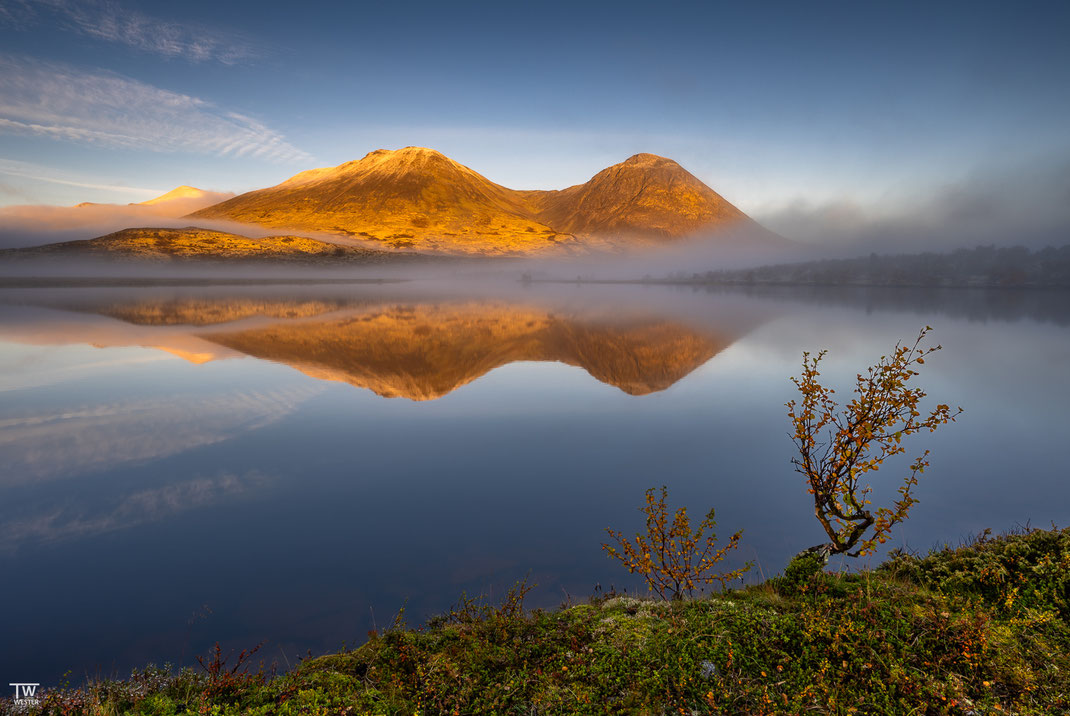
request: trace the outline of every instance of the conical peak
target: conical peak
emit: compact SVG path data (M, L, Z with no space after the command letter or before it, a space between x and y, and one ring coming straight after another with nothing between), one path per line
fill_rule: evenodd
M200 189L186 185L181 185L160 196L139 203L146 205L150 205L178 199L199 198L207 193Z
M629 185L635 182L646 183L653 182L667 185L680 182L708 189L704 184L674 160L649 153L640 153L632 156L624 161L609 167L596 174L584 187L592 187L623 183Z
M651 153L638 153L633 155L623 162L625 164L642 164L662 162L670 162L674 160Z
M415 146L408 146L397 150L393 153L400 155L422 155L445 156L440 152L430 148Z
M436 150L428 148L415 146L409 146L395 150L379 149L371 152L364 157L364 160L370 159L385 160L409 160L425 158L440 159L451 161L444 155Z
M646 169L655 168L664 168L683 169L675 160L649 153L640 153L634 155L612 168Z
M331 167L326 167L303 171L282 183L292 185L331 180L355 174L382 169L411 166L419 164L436 163L457 164L436 150L419 147L406 147L397 150L379 149L370 152L358 160L353 160Z

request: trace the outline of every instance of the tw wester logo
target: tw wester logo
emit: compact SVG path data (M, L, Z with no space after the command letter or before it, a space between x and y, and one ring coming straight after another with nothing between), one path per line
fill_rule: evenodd
M22 705L35 705L39 702L35 695L40 684L39 683L8 683L15 688L15 704Z

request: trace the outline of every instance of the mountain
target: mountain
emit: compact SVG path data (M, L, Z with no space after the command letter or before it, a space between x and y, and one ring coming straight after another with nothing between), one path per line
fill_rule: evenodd
M586 183L558 191L539 191L529 193L529 198L541 220L568 232L581 235L624 234L641 234L671 237L685 236L712 225L740 222L747 219L746 215L672 160L651 154L637 154L623 162L599 172Z
M185 185L181 185L157 197L144 201L125 205L103 204L92 202L83 202L75 205L74 209L82 209L108 207L115 209L128 208L127 211L143 211L146 215L177 218L189 213L224 201L234 196L233 192L220 192L208 191Z
M160 196L131 205L132 206L150 206L160 208L170 208L187 213L216 204L234 196L234 193L215 192L207 191L186 185L181 185ZM175 214L176 217L183 214Z
M283 229L327 232L357 237L398 248L482 254L566 253L611 246L626 246L637 240L662 242L731 229L733 243L767 247L789 242L763 228L671 159L641 153L594 176L589 182L558 191L517 191L503 187L434 150L414 146L397 150L379 150L343 165L304 171L273 187L250 192L192 213L189 218L232 220Z
M304 171L275 186L243 194L189 215L197 219L224 219L278 228L325 232L360 237L394 247L481 253L528 253L551 248L560 241L575 241L536 220L522 194L501 186L436 151L416 146L397 150L377 150L360 159L334 167Z

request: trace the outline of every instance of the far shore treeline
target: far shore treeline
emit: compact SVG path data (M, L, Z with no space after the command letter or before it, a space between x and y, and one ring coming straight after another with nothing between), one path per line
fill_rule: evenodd
M769 265L745 269L711 271L700 273L679 271L668 277L671 282L741 284L896 286L948 287L1070 287L1070 243L1064 246L1032 250L1022 246L999 248L992 246L981 246L944 253L924 253L889 255L875 254L854 258L821 260L798 263Z

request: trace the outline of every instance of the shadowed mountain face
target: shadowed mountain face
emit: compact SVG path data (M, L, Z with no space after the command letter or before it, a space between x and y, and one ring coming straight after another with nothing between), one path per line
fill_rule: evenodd
M507 363L519 361L554 361L581 367L597 379L636 396L667 389L725 348L736 337L701 334L679 323L649 319L633 321L594 320L555 314L536 307L501 303L472 302L459 304L425 304L382 306L328 321L290 322L238 331L202 333L200 337L235 351L292 366L314 377L347 382L385 396L424 400L436 399Z
M643 153L598 173L587 183L559 191L515 191L501 186L432 149L412 147L396 150L378 150L355 162L303 172L276 186L244 194L191 214L190 218L223 219L281 228L321 231L377 241L398 248L481 254L552 254L623 245L637 239L664 241L731 228L735 245L773 248L788 242L760 226L672 160Z

